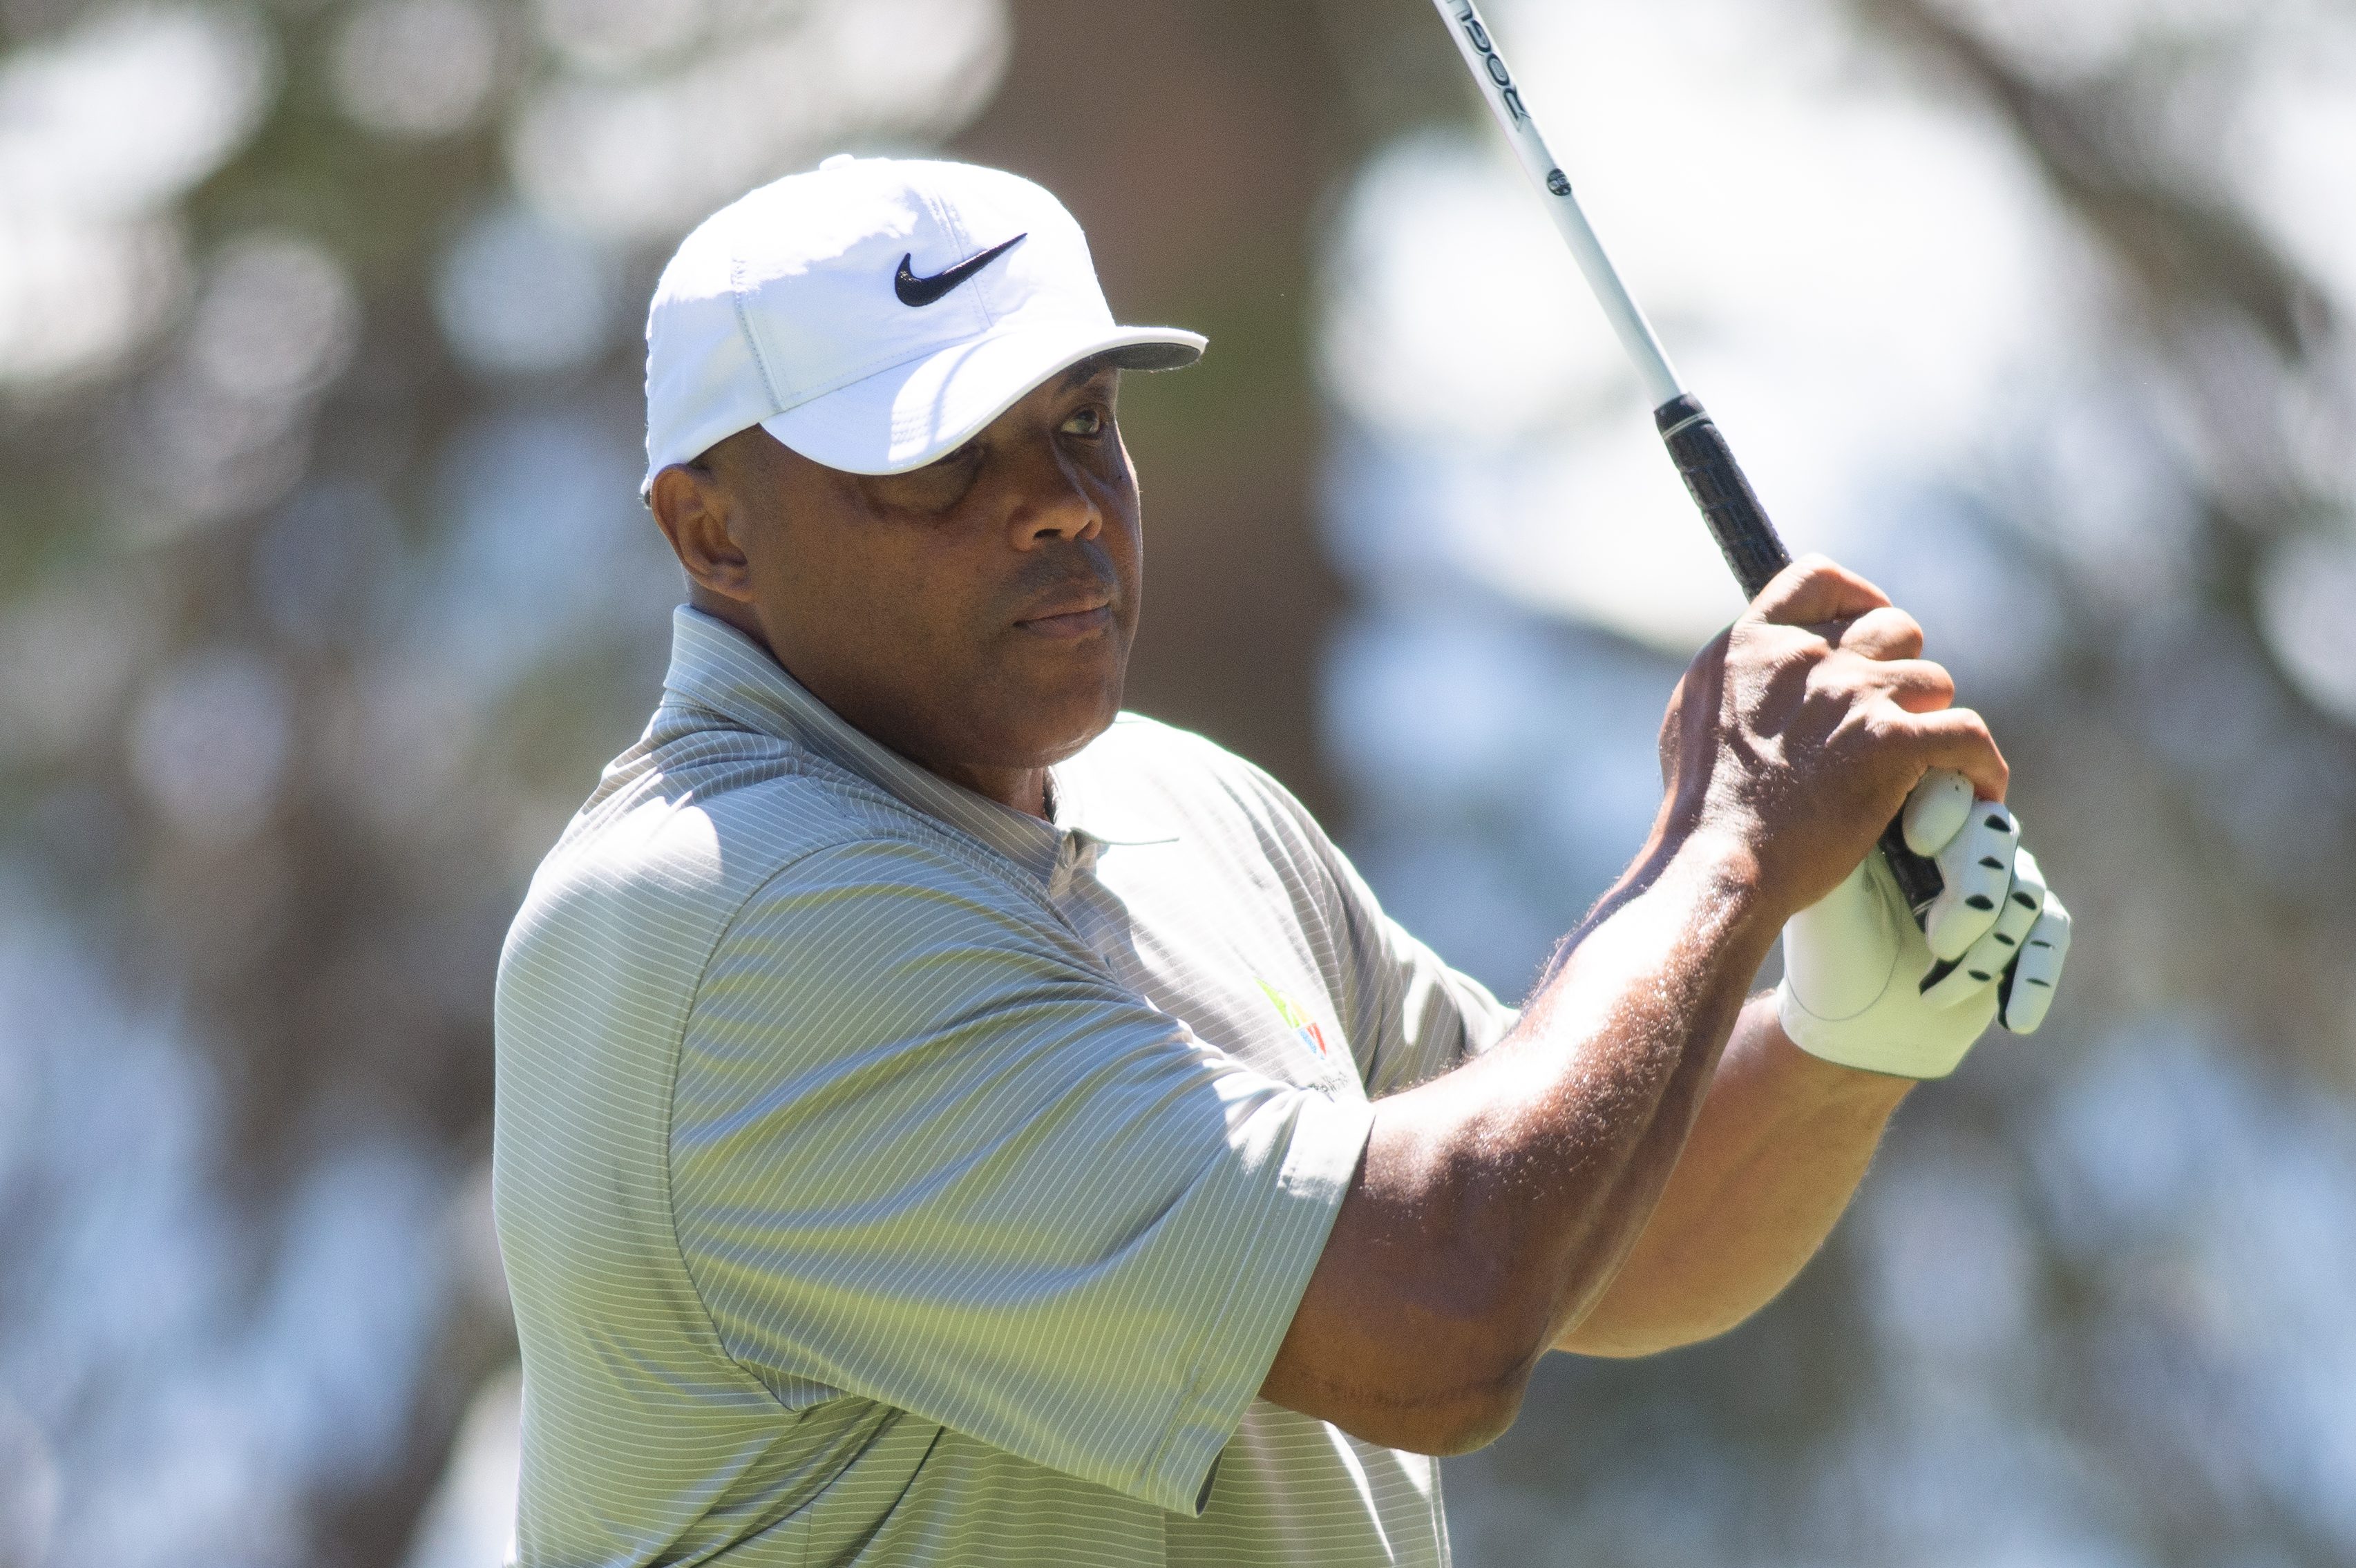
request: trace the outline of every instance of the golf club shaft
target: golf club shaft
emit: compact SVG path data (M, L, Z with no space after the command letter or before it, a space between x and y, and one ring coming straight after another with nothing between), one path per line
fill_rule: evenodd
M1645 388L1665 444L1746 597L1755 597L1792 560L1719 428L1679 379L1648 320L1619 275L1575 195L1571 183L1551 153L1472 0L1434 0L1516 156L1538 192ZM1903 896L1920 917L1944 884L1936 865L1907 848L1899 822L1893 821L1881 837L1882 849Z

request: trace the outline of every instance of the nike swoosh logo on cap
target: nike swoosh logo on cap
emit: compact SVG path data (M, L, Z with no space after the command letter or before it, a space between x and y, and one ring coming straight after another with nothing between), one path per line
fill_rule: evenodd
M918 309L936 303L980 272L983 268L1028 237L1026 232L931 277L919 277L912 272L913 251L904 256L894 281L895 295L903 304Z

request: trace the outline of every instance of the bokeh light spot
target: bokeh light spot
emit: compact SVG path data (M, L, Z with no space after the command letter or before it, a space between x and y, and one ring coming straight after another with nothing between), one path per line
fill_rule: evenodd
M228 647L192 651L168 668L147 695L134 719L129 739L132 774L151 803L172 826L197 839L234 840L256 829L276 798L292 742L290 696L279 673L253 654Z
M2280 542L2266 557L2258 578L2260 624L2269 648L2311 701L2347 722L2356 725L2356 528L2340 527L2297 535Z
M446 251L438 269L434 298L437 315L453 352L474 368L493 372L545 373L573 368L592 359L609 342L617 314L618 275L614 261L596 244L519 207L509 206L483 214L467 225Z
M355 292L339 263L319 246L292 236L257 233L234 241L219 255L198 304L188 343L190 365L213 386L232 396L258 401L288 399L316 390L345 368L357 342L360 315Z
M345 23L334 47L333 84L339 108L357 124L384 136L422 140L447 136L467 128L479 117L496 79L498 30L485 8L470 0L378 0L355 11Z

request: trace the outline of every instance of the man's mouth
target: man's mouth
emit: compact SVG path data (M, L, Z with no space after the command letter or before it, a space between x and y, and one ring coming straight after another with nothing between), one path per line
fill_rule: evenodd
M1049 637L1077 638L1111 625L1113 617L1109 597L1100 590L1091 589L1084 592L1056 595L1014 624L1022 629Z

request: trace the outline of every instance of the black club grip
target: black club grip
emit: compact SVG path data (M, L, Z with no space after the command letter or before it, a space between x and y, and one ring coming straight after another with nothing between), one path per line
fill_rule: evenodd
M1683 395L1655 410L1655 420L1668 451L1746 598L1755 598L1792 560L1722 434L1696 398ZM1893 820L1881 835L1880 847L1903 897L1920 919L1944 884L1936 864L1906 848L1900 821Z
M1944 878L1935 862L1911 850L1903 840L1902 819L1893 819L1881 835L1880 848L1901 893L1920 923L1944 887Z
M1776 574L1791 563L1791 557L1717 426L1696 399L1686 394L1655 410L1655 420L1674 461L1746 598L1755 598Z

